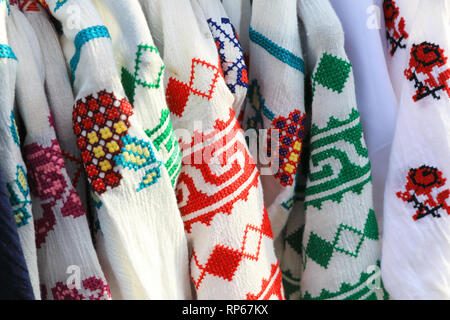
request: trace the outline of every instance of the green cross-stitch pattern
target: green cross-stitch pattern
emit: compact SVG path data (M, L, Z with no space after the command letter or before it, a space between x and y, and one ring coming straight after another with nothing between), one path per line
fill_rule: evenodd
M293 232L286 237L285 240L289 246L293 248L301 257L302 253L302 241L304 229L304 225L298 229Z
M301 299L308 300L321 300L330 299L353 300L363 299L366 300L377 300L379 299L376 293L376 286L370 287L369 284L374 280L375 274L378 270L375 270L370 273L362 272L360 275L359 281L355 284L351 285L345 282L341 283L340 289L336 292L331 292L327 290L323 289L318 297L313 297L307 290ZM383 296L379 297L385 300L389 299L389 296L384 287L382 282L380 278L380 284ZM379 268L380 263L378 260L377 265Z
M335 92L342 93L343 89L351 71L351 64L347 61L327 53L324 53L320 60L317 68L315 72L312 77L313 81L313 95L314 93L316 84L320 84L325 87Z
M311 231L306 248L306 255L318 264L324 268L327 269L331 260L336 252L340 252L352 257L357 258L359 255L361 247L366 238L374 240L378 240L378 229L375 214L373 210L369 210L363 231L357 229L351 226L344 224L340 224L335 234L333 242L330 242L322 238L315 233Z
M154 145L158 151L162 148L163 146L169 155L168 159L166 159L164 164L168 172L171 179L172 186L174 186L181 170L181 157L182 155L177 138L175 136L172 125L170 117L170 112L167 108L162 110L160 122L155 128L145 130L148 137L152 139ZM162 133L157 133L162 130Z
M359 118L359 112L353 108L347 119L343 121L330 117L327 126L321 130L313 123L312 130L310 164L308 176L310 182L307 187L305 192L306 196L305 207L312 205L320 210L323 201L330 200L340 203L344 194L351 191L355 193L360 194L367 183L371 182L370 165L368 158L368 152L363 142L363 130ZM360 157L367 159L366 164L354 163L349 157L349 155L345 150L349 145L353 146ZM341 167L340 172L334 172L330 164L322 164L329 159L334 162L339 160ZM312 173L312 169L317 169L313 172Z
M154 54L158 55L158 49L153 46L144 44L140 44L136 53L135 64L135 68L133 72L128 71L126 68L122 67L121 74L121 81L124 88L126 94L131 104L134 104L135 90L137 85L148 88L159 88L165 66L160 59L154 60L161 64L156 67L157 73L152 75L153 81L148 81L144 80L144 76L140 72L140 64L142 63L141 58L144 53Z

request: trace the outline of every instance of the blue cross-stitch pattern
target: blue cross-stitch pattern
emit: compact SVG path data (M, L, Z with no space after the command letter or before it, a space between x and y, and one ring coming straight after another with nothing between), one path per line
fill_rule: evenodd
M141 169L145 169L145 173L137 191L139 191L156 183L161 176L160 167L163 164L157 160L152 146L150 142L126 135L122 139L124 146L120 155L114 157L114 159L118 165L131 170L137 171Z
M218 52L221 59L221 65L227 85L233 94L236 90L236 86L248 87L247 81L247 69L245 64L241 46L237 37L235 29L228 18L222 18L221 23L217 22L210 18L207 21L212 34L218 48ZM230 47L226 47L229 43Z

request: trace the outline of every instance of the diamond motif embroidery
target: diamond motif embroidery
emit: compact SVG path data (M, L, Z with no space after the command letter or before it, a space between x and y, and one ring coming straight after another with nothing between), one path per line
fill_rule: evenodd
M245 229L243 238L241 248L235 249L222 245L217 244L209 257L205 265L201 264L197 257L195 250L193 250L191 261L191 274L192 280L197 290L199 288L205 276L208 274L218 277L228 281L232 281L235 273L243 259L246 259L255 261L259 260L261 242L263 236L273 239L273 236L269 218L266 210L264 210L263 220L261 226L258 227L248 224Z
M330 242L322 238L313 232L310 233L309 239L306 248L306 255L311 259L324 268L327 269L332 258L335 252L340 252L354 258L358 258L361 247L366 239L378 240L378 229L375 214L373 210L370 210L365 223L364 230L361 231L351 226L340 224L334 238L333 242Z
M180 117L182 116L189 98L191 94L199 96L210 100L214 92L218 80L221 75L221 70L215 66L199 59L194 58L192 60L190 80L188 84L171 77L170 78L167 86L166 93L167 101L170 111L174 114Z
M160 168L161 162L157 161L150 142L138 139L128 135L122 138L123 144L122 153L114 158L117 164L122 166L131 170L137 171L141 169L145 169L145 173L137 191L139 191L150 186L158 181L161 176Z
M343 89L351 71L351 64L347 61L327 53L324 53L320 60L316 71L312 77L313 81L313 94L317 83L335 92L342 93Z
M134 104L135 91L137 85L147 88L159 88L165 66L160 57L158 49L153 46L145 44L140 44L136 53L135 66L133 72L128 71L127 69L123 67L121 73L121 81L127 96L131 104ZM151 71L146 72L145 75L141 73L141 63L147 63L150 65Z

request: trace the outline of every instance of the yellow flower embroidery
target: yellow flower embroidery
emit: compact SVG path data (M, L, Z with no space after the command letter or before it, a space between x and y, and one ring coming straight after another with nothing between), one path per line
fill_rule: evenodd
M302 144L301 142L297 141L294 143L294 147L293 145L294 150L299 151L301 150Z
M290 173L294 173L293 172L295 168L294 166L290 164L286 164L285 168L285 172L286 171Z
M99 163L99 164L101 168L101 170L106 172L107 171L111 169L112 167L109 161L107 160L105 160Z
M294 153L292 153L289 158L289 160L293 162L297 162L299 157L298 154Z
M103 140L104 138L105 140L113 136L112 135L112 134L109 128L104 128L100 130L100 132Z
M92 144L96 144L94 143L98 142L98 137L96 132L92 132L90 133L89 133L87 137L88 137L89 141Z
M94 147L93 151L95 155L96 158L100 158L104 156L105 154L102 147L101 146L99 146L95 148Z
M117 134L120 134L126 131L127 129L127 128L124 122L122 121L119 122L115 124L114 125L115 130Z
M111 154L112 153L113 153L119 150L119 145L114 141L112 141L108 143L107 142L106 146Z

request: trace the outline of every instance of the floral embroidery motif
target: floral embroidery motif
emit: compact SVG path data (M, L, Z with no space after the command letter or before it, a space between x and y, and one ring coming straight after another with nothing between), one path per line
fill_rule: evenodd
M29 189L26 172L22 166L18 165L16 173L16 179L12 182L6 184L7 189L10 202L12 207L15 220L18 228L27 224L28 224L28 220L31 218L30 209L31 202Z
M146 169L145 173L137 191L139 191L156 183L161 176L160 167L162 163L157 160L150 142L138 139L128 135L122 138L123 144L122 153L114 158L117 164L122 166L131 170L137 171L141 169Z
M106 300L111 298L110 290L108 285L100 278L97 278L93 276L82 281L83 288L70 288L65 284L61 282L57 282L55 287L51 289L54 300Z
M29 171L30 187L33 194L40 199L43 212L41 218L35 220L36 245L38 249L44 243L48 233L53 230L56 223L54 208L57 204L58 200L62 199L61 213L64 217L71 216L75 218L79 217L85 214L81 201L72 187L68 185L66 178L63 173L65 169L64 162L60 148L56 140L52 140L51 147L44 147L35 142L24 147L26 165Z
M73 121L74 131L77 137L77 143L81 153L81 157L84 164L88 180L93 190L99 194L106 192L108 188L114 188L119 186L122 176L115 167L114 157L120 154L123 146L122 137L126 136L130 125L128 119L133 113L132 107L126 98L119 100L113 94L104 90L97 93L97 98L91 95L83 99L78 100L73 112Z
M264 128L264 117L271 121L268 133L268 156L272 158L277 158L279 162L279 169L275 176L284 187L291 186L294 182L301 155L303 141L305 133L306 115L298 110L292 111L287 118L282 116L276 117L274 113L265 105L265 101L262 97L259 85L254 79L249 87L248 95L252 108L254 112L254 116L248 118L247 123L248 127L256 130ZM271 141L273 133L277 129L279 138L278 145L279 146L277 155L273 149Z
M306 114L303 114L300 110L295 110L290 113L288 118L280 116L273 120L271 127L268 133L269 140L272 135L273 130L279 130L279 145L277 157L279 160L279 169L275 176L283 186L291 186L294 182L301 155L303 139L305 134ZM273 156L271 148L272 144L268 142L268 150L270 155Z
M411 203L416 210L416 214L412 217L416 221L429 215L436 218L442 217L439 213L441 209L446 211L450 216L450 207L447 203L447 200L450 196L450 190L445 185L447 179L443 177L443 173L436 168L427 165L423 165L418 168L410 169L405 186L405 191L400 191L396 193L397 197L407 203Z
M400 12L399 8L394 1L390 0L385 0L383 4L384 15L385 19L386 33L386 37L392 47L390 53L392 57L399 47L401 49L406 49L406 45L403 41L409 37L409 36L405 29L406 24L404 18L400 16Z
M414 44L411 49L411 55L409 63L409 68L404 71L406 78L414 83L414 87L417 89L413 99L416 102L430 95L435 99L439 100L440 97L437 93L442 90L447 92L447 93L450 98L450 68L448 68L446 64L448 59L445 55L443 50L437 45L423 41L420 45Z

